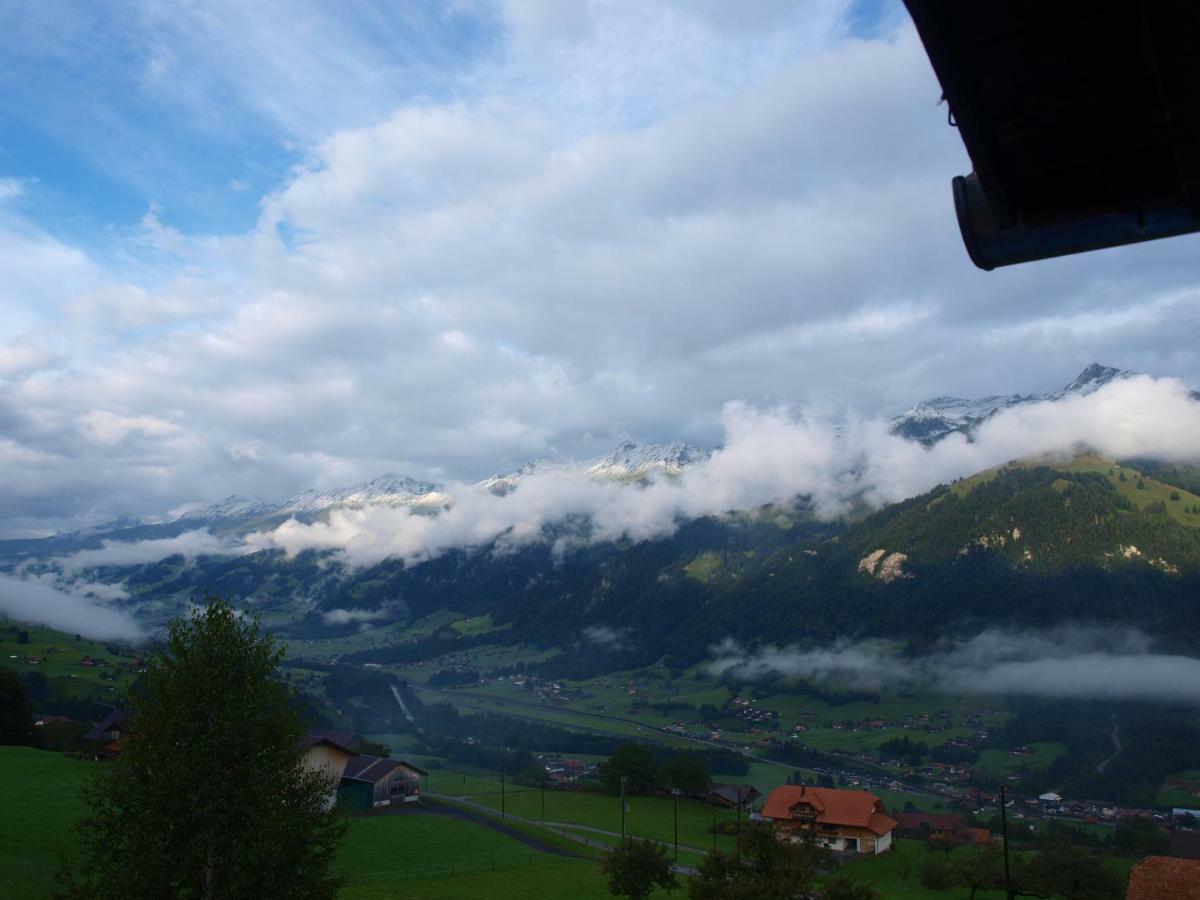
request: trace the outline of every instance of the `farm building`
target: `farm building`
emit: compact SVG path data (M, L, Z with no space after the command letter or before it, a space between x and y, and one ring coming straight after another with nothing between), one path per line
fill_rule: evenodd
M878 854L889 850L897 822L889 816L883 803L878 797L867 792L788 784L772 791L763 807L762 816L773 824L783 836L811 833L829 849L866 854Z
M129 736L129 730L130 712L118 707L112 707L107 715L89 731L84 735L84 739L100 744L99 753L108 758L112 758L118 755Z
M347 763L338 788L338 802L349 808L359 809L420 800L420 777L428 773L404 761L363 754L352 756Z
M326 801L326 808L331 809L337 801L337 790L347 764L354 755L354 751L350 747L343 743L332 733L310 732L302 740L303 755L301 764L309 771L321 771L325 773L330 785Z
M743 784L733 784L713 783L702 799L711 805L732 809L740 807L744 810L749 809L755 800L761 795L759 791L751 785Z

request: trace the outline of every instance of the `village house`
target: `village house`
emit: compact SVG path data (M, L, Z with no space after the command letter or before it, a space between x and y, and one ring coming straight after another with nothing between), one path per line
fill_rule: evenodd
M107 715L89 731L84 735L84 739L100 744L98 754L107 758L115 758L121 751L129 736L130 712L118 707L112 707Z
M348 808L370 808L420 800L420 777L429 773L404 761L366 754L351 756L344 768L337 793L338 801Z
M750 784L734 784L712 783L707 791L702 795L702 799L708 804L724 808L733 809L740 807L745 811L750 809L754 801L762 794Z
M968 827L962 816L951 814L916 812L897 813L894 817L897 821L896 836L925 841L938 841L956 844L986 845L991 843L991 835L987 828Z
M833 850L865 854L885 853L891 846L892 834L898 823L888 814L882 801L875 795L865 792L802 785L794 786L787 785L775 789L768 797L760 814L780 831L781 836L799 836L806 833L814 835L821 843Z

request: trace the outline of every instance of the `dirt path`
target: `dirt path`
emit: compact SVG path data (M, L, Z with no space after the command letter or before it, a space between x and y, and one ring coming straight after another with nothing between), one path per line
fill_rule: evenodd
M1098 764L1096 770L1097 774L1102 774L1107 766L1115 759L1119 756L1122 750L1120 739L1119 725L1114 714L1112 719L1113 723L1113 728L1110 737L1115 752Z

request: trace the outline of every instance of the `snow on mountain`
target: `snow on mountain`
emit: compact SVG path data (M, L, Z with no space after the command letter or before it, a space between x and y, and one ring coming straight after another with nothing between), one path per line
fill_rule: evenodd
M541 459L527 463L514 472L494 475L477 483L475 487L501 495L507 494L517 487L521 480L535 474L546 474L552 472L604 481L635 481L656 474L676 477L690 466L707 458L711 452L679 441L663 444L642 444L626 441L606 455L575 462L565 462Z
M273 511L274 507L257 498L249 498L232 495L223 500L205 507L186 511L176 516L177 520L194 520L207 522L244 520L266 515Z
M440 486L431 482L420 481L406 476L385 474L370 481L347 487L330 489L322 491L308 490L278 506L273 512L289 515L317 513L333 507L358 507L375 504L398 506L441 506L449 499L440 490Z
M1135 373L1093 363L1087 367L1070 383L1057 391L1040 395L999 395L973 399L944 396L920 402L893 419L891 430L893 434L931 445L952 432L969 433L982 422L1003 410L1015 406L1047 401L1057 401L1072 395L1087 395L1113 381L1133 376Z
M589 477L622 480L638 479L655 472L677 477L690 466L707 458L711 453L679 441L675 441L668 444L638 444L634 442L624 442L607 455L587 466L586 473Z

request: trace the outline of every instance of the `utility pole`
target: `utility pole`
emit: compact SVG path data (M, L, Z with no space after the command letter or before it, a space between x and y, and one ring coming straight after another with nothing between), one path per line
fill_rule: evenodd
M740 875L740 846L741 830L740 826L741 820L741 793L740 788L736 788L735 799L737 811L737 821L735 839L736 855L736 859L739 866L738 870Z
M678 801L679 789L675 788L672 791L674 802L674 858L677 863L678 860Z
M1001 784L1000 789L1000 796L1002 827L1002 835L1004 860L1005 888L1007 900L1013 900L1013 895L1010 876L1009 849L1006 809L1007 804L1006 785Z
M625 835L625 821L626 805L625 796L626 776L622 775L620 778L620 792L621 814L621 839L624 843Z
M713 850L717 850L717 809L714 803L713 808Z
M541 794L541 821L544 826L545 820L545 778L544 777L540 780Z
M506 802L505 785L504 772L503 759L502 757L500 771L501 794L502 802L502 819L506 817Z

